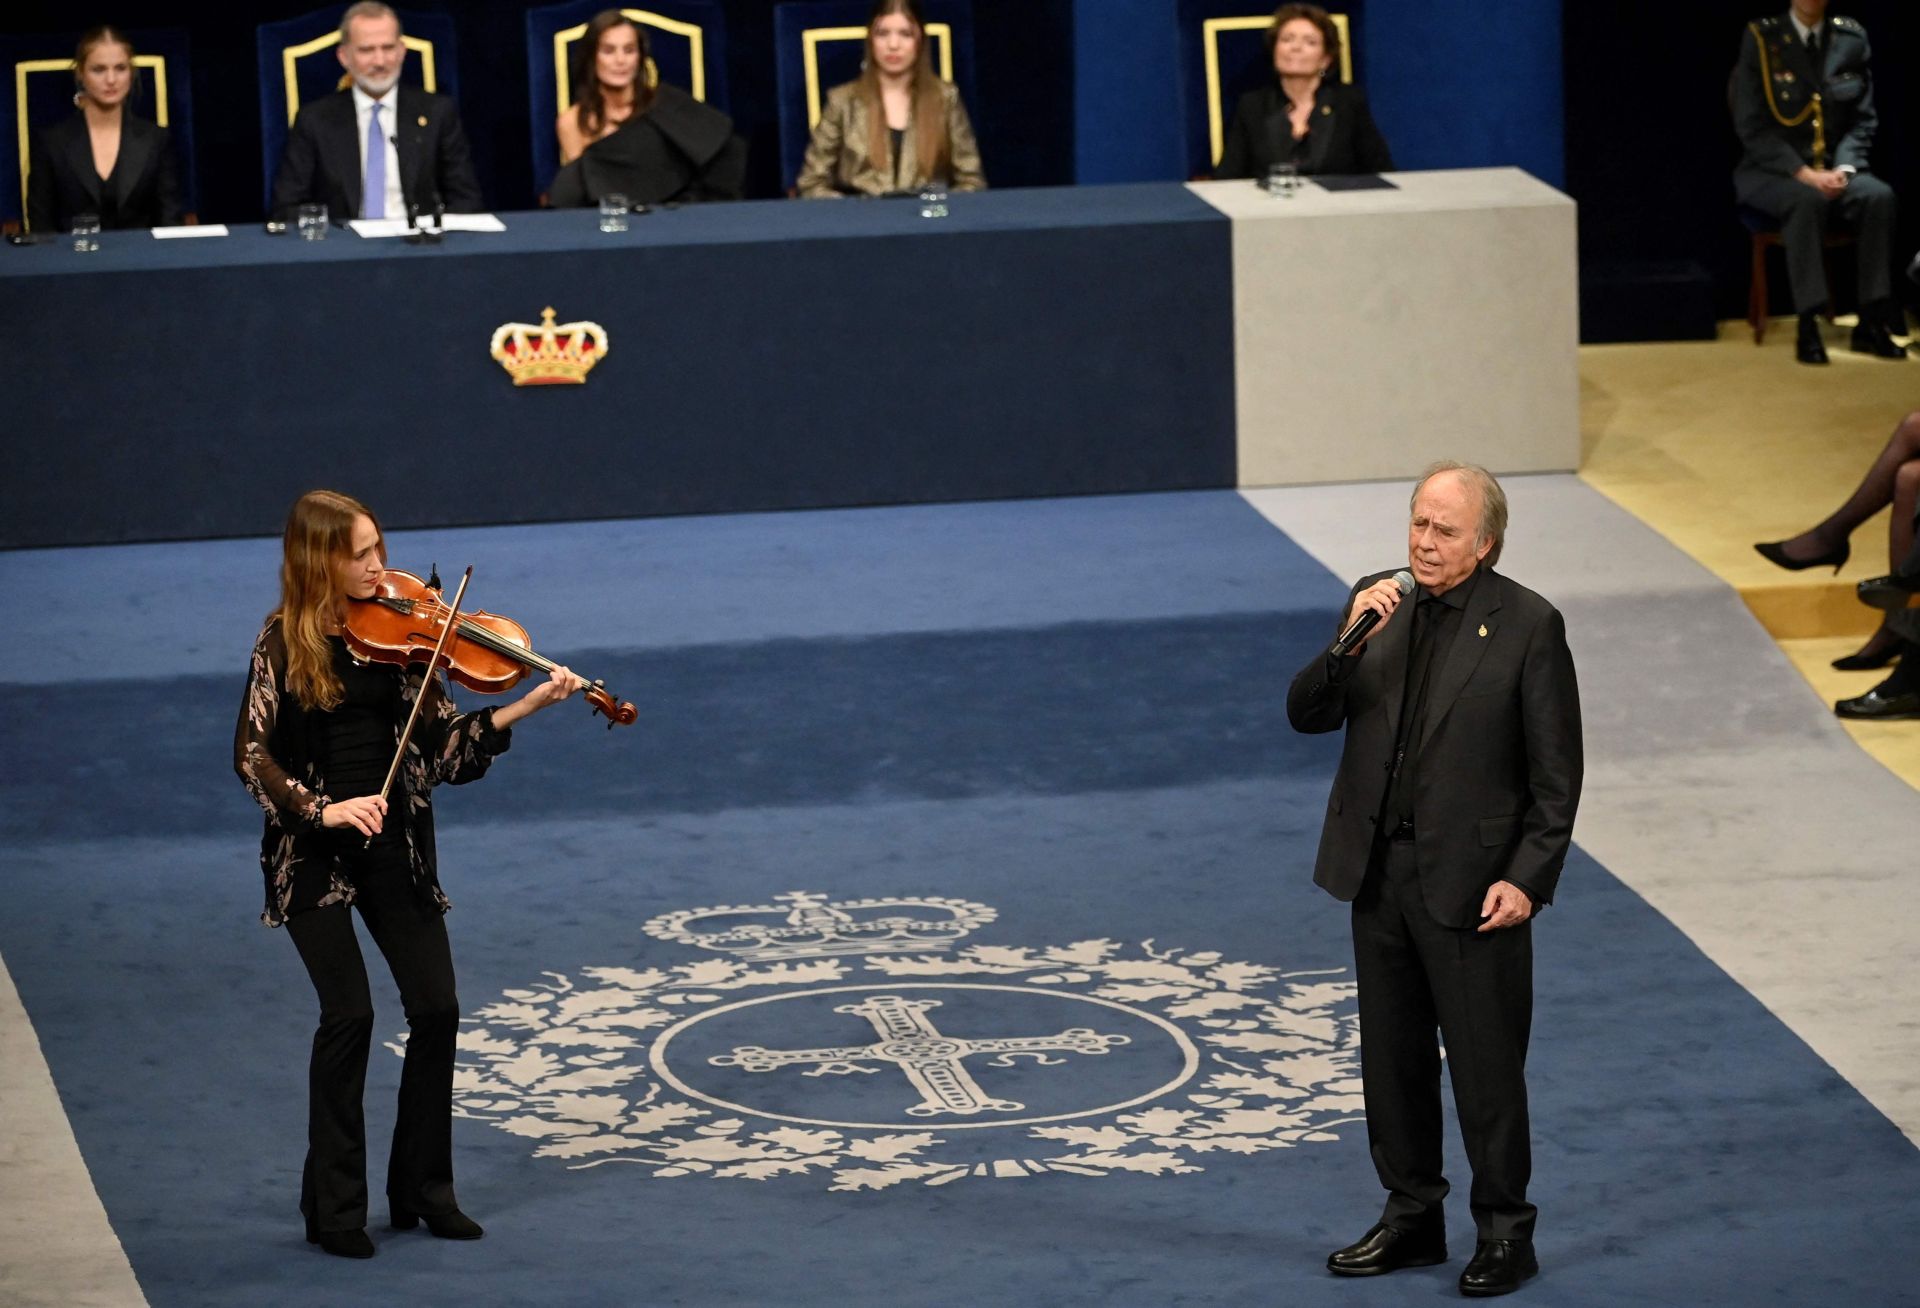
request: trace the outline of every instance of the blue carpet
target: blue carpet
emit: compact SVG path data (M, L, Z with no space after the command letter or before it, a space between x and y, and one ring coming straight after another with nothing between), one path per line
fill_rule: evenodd
M381 1257L362 1266L309 1253L295 1214L312 1001L290 943L258 927L257 823L226 762L246 640L265 601L218 591L218 567L258 542L0 557L0 594L12 599L92 574L93 614L44 619L65 640L112 619L126 575L170 576L240 634L230 650L161 629L159 667L10 677L0 690L0 826L9 847L0 940L115 1228L154 1305L325 1304L1381 1304L1452 1295L1460 1263L1369 1283L1332 1282L1320 1265L1379 1209L1359 1116L1345 912L1307 878L1336 743L1286 731L1284 681L1327 632L1343 586L1228 494L474 532L501 557L490 607L537 610L574 661L642 704L641 725L609 734L561 710L530 723L484 784L442 792L442 853L465 1013L457 1157L462 1202L491 1229L472 1247L377 1231ZM1542 1276L1531 1301L1556 1304L1912 1303L1909 1233L1920 1214L1920 1156L1884 1118L1638 897L1579 853L1539 930L1533 1089ZM787 892L923 903L847 914L965 919L948 945L742 959L682 937L718 929L686 910L770 905ZM923 1084L873 1051L888 1020L921 1042L1005 1042L958 1057L960 1083ZM568 623L569 603L644 556L619 611ZM400 1060L377 1050L368 1091L370 1140L386 1133ZM1464 1161L1452 1143L1455 1253L1468 1248ZM451 566L459 536L406 541ZM379 985L382 1034L403 1029L389 985ZM767 1071L743 1065L743 1047L779 1053Z

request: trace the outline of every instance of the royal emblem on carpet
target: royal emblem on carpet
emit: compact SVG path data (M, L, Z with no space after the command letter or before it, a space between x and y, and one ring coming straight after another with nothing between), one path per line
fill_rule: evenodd
M455 1112L538 1142L533 1153L577 1168L624 1164L657 1176L765 1180L785 1175L818 1175L840 1192L976 1178L1192 1174L1233 1156L1334 1139L1333 1128L1361 1120L1358 1023L1353 984L1345 968L1290 972L1146 940L1132 947L1102 938L1034 948L962 943L997 914L985 905L945 898L842 900L796 891L767 904L684 910L646 923L649 935L707 955L646 968L587 966L508 991L462 1024Z

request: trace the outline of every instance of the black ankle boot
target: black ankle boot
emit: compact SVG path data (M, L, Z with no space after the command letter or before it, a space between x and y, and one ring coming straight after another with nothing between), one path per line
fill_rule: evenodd
M318 1229L309 1217L306 1222L306 1240L332 1255L350 1258L365 1259L375 1256L376 1249L364 1229L325 1231Z
M473 1240L484 1236L484 1228L456 1208L445 1215L417 1214L396 1205L391 1209L390 1224L394 1230L412 1230L423 1221L431 1234L442 1239Z

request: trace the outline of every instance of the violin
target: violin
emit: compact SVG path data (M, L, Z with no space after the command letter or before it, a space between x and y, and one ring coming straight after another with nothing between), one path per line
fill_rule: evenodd
M390 568L383 573L372 597L347 603L342 635L351 652L360 660L405 665L431 662L444 636L448 636L439 661L453 681L479 694L499 694L511 688L530 671L550 672L558 665L533 651L527 631L512 619L483 611L461 612L451 634L446 630L449 610L441 591L409 572ZM596 679L582 692L593 712L607 716L609 729L615 724L628 725L637 720L637 709L632 702L619 701Z

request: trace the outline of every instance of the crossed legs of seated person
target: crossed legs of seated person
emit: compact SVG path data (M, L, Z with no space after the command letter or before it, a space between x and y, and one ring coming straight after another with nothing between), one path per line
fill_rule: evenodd
M1837 573L1850 557L1850 534L1880 510L1891 505L1889 532L1889 578L1906 578L1908 558L1914 551L1916 511L1920 511L1920 410L1904 416L1852 495L1841 506L1815 526L1784 541L1756 544L1756 550L1779 567L1795 570L1832 565ZM1848 671L1884 667L1896 654L1898 642L1884 624L1859 651L1835 661L1834 666ZM1886 589L1878 584L1890 579L1880 577L1871 591L1863 590L1863 600Z

